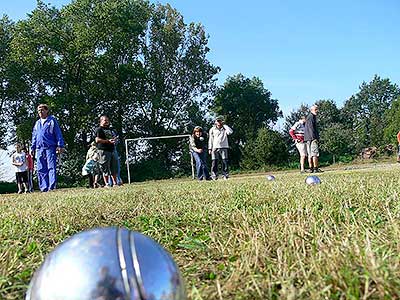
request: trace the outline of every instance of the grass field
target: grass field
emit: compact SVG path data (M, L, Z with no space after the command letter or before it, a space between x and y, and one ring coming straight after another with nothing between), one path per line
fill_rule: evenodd
M227 181L199 182L188 180L171 180L128 185L113 189L67 189L45 194L37 193L25 195L0 195L0 299L23 299L31 275L53 248L68 237L80 231L97 226L121 226L147 234L165 247L172 255L179 266L185 280L189 299L400 299L400 173L397 165L383 165L360 169L328 171L320 175L323 184L309 187L303 182L306 176L293 172L277 172L275 181L267 181L264 175L238 176Z

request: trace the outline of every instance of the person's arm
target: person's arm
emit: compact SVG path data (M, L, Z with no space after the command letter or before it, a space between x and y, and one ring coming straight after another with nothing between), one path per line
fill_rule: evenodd
M213 136L212 132L213 128L210 128L209 133L209 135L208 148L209 153L210 155L213 147Z
M18 163L18 162L15 161L15 155L13 155L12 158L12 164L15 166L22 166L23 164L23 162Z
M400 146L400 130L397 134L398 145L399 144Z
M55 118L54 121L54 131L57 143L57 151L58 153L62 153L64 150L65 145L64 142L61 130L59 125Z
M224 124L223 127L225 130L227 135L229 135L233 133L233 131L228 125Z
M36 122L33 128L32 133L32 141L31 148L32 158L36 157L35 156L37 140L37 131L36 126L37 128L37 122Z
M293 140L297 140L297 138L294 132L294 130L292 127L289 131L289 135L291 136Z
M192 136L190 136L189 142L191 150L195 152L198 152L198 150L196 146L194 137Z
M114 138L110 139L105 139L98 137L95 138L96 143L105 144L115 144L115 140Z

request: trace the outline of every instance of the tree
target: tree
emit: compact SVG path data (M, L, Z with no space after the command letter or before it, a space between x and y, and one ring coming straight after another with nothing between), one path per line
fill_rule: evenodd
M248 142L245 146L243 152L243 160L241 166L246 169L254 170L264 168L271 166L279 166L287 163L288 153L286 145L282 136L279 132L264 127L259 129L256 138Z
M386 126L384 130L384 134L385 142L389 144L393 144L395 145L398 143L397 138L397 134L400 130L400 97L397 97L397 99L391 102L390 108L385 111L384 120L384 124L385 122Z
M337 162L336 161L336 157L350 154L354 154L354 143L352 135L352 130L348 129L344 124L338 123L333 123L328 126L321 132L320 137L321 142L320 147L323 152L331 154L333 158L333 163Z
M254 77L252 79L246 78L241 74L227 78L223 86L217 90L211 109L217 115L223 115L227 124L229 124L234 129L234 133L230 136L232 152L230 159L232 165L238 166L241 158L241 148L248 142L256 138L259 129L275 123L282 114L279 108L277 99L272 99L271 92L265 88L260 78Z
M12 32L14 24L13 24L6 15L0 19L0 110L3 111L6 106L10 96L10 81L11 74L10 51L10 46L12 39ZM0 136L5 137L7 132L8 114L2 114L0 117ZM0 141L0 149L6 149L7 145L7 141L4 137Z
M356 150L359 151L364 147L373 146L381 146L385 143L384 132L386 124L382 122L385 112L390 106L393 101L400 95L400 89L396 84L392 84L389 79L382 79L376 74L370 83L363 82L360 87L360 91L356 94L350 97L345 103L343 110L348 129L352 129L354 132L354 137Z

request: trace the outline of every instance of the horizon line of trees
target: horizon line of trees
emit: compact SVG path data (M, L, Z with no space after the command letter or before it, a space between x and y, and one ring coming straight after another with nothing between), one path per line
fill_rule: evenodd
M287 131L300 116L308 111L308 107L303 105L286 117L283 132L272 130L273 126L282 115L278 102L258 77L248 78L240 74L229 77L221 87L216 85L216 76L220 69L208 60L208 36L202 24L186 24L182 15L169 5L152 4L144 0L76 0L58 10L40 0L26 20L13 22L6 16L0 19L0 108L8 112L0 116L0 134L8 139L0 139L0 149L18 141L25 143L30 141L33 124L37 118L36 107L42 101L50 105L52 114L59 120L67 146L67 153L61 169L62 180L68 185L81 183L80 172L88 145L91 141L100 115L106 113L120 137L131 138L191 133L192 128L197 125L207 128L212 115L224 115L226 122L235 130L230 139L231 150L230 159L232 168L256 169L287 165L295 158ZM332 99L315 101L320 107L318 122L321 134L321 150L328 156L354 156L364 147L373 146L382 147L388 143L393 143L400 124L400 91L397 85L376 75L371 82L361 84L358 91L347 100L340 109ZM186 141L151 141L145 159L133 165L134 180L165 178L191 172ZM124 163L123 143L119 143L120 153ZM123 163L123 174L127 171Z

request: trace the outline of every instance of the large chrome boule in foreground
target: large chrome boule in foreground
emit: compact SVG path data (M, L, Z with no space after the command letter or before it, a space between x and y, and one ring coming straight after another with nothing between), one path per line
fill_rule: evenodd
M90 230L76 234L55 248L47 257L42 265L34 274L27 292L26 300L156 300L160 299L171 300L181 300L186 299L184 284L179 271L172 257L160 245L150 238L139 233L113 227L107 227Z
M314 175L310 176L306 176L308 177L305 179L306 184L311 185L316 185L321 183L321 181L319 177Z

